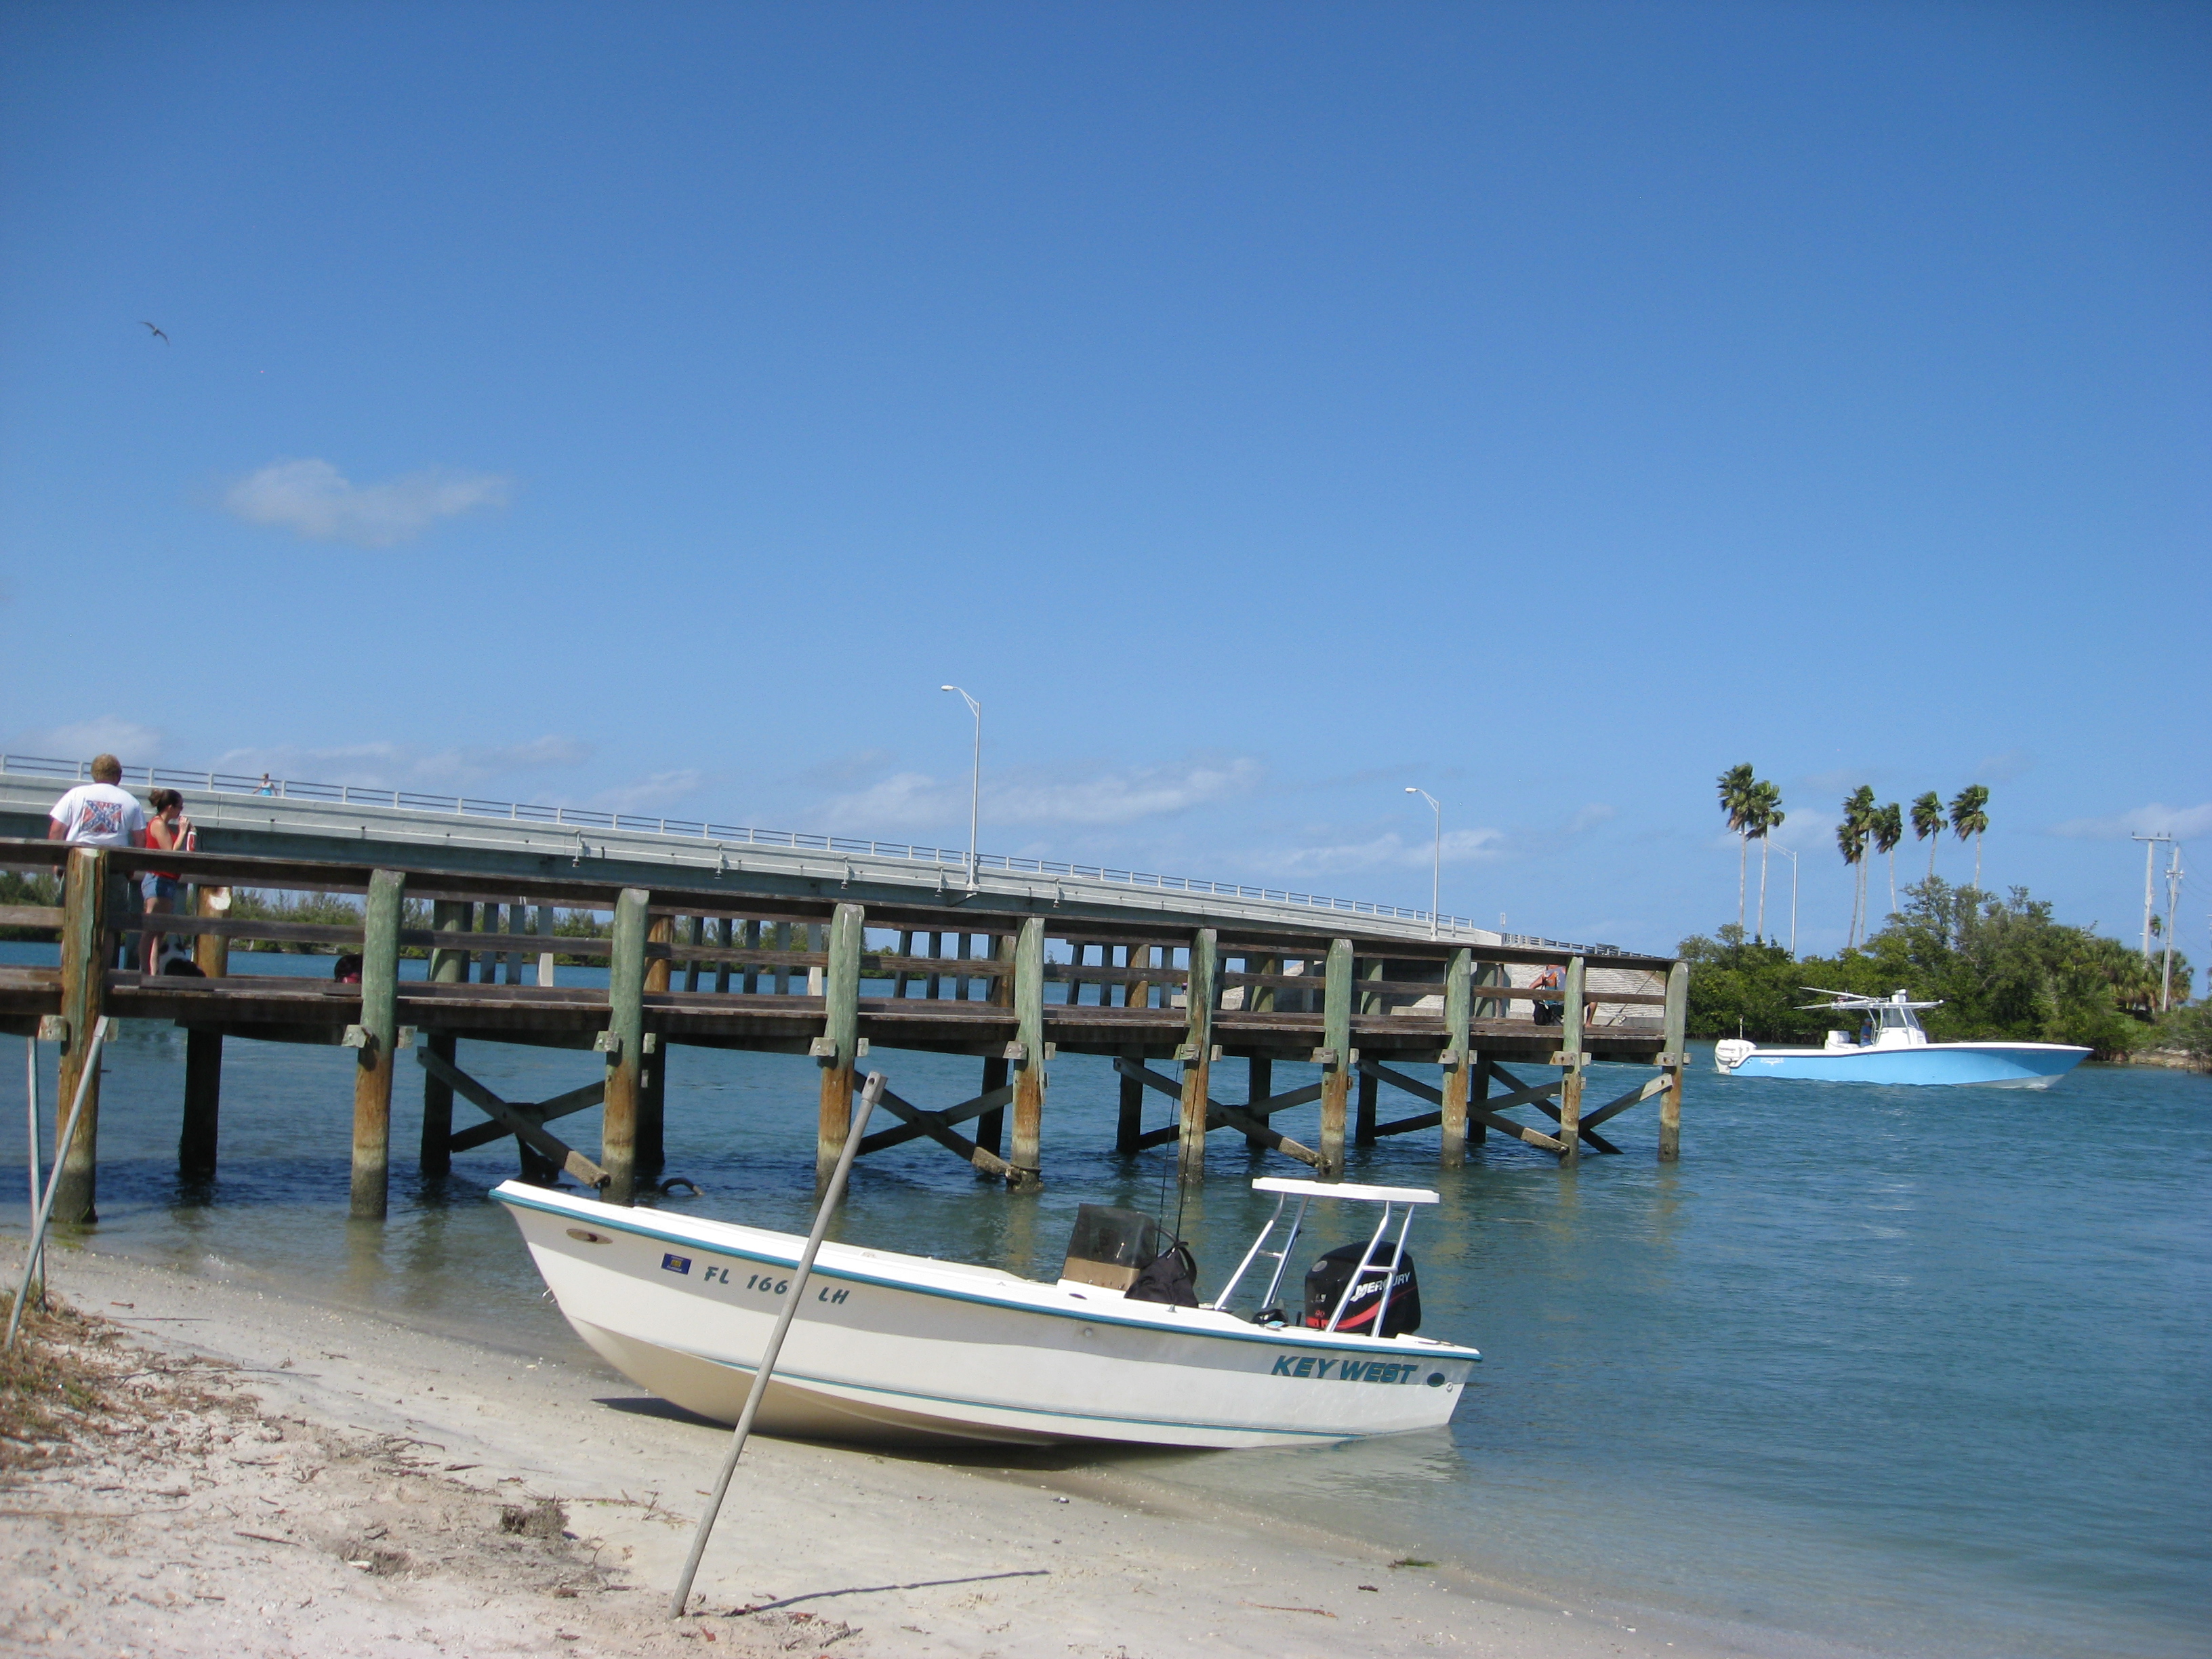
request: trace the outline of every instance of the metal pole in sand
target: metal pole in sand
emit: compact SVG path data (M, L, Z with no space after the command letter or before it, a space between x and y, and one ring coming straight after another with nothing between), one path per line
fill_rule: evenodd
M27 1079L28 1212L35 1214L40 1202L41 1182L40 1162L40 1118L38 1079L38 1054L36 1036L27 1038ZM27 1280L26 1293L29 1283L36 1281L42 1249L34 1245L26 1261L32 1269L32 1278Z
M686 1562L671 1598L669 1617L683 1618L708 1539L765 1394L782 1345L803 1297L820 1245L842 1194L873 1108L886 1085L884 1073L872 1072L867 1075L858 1110L817 1212L811 1232L797 1264L790 1291L767 1343L708 1503L701 1516Z
M21 1323L34 1265L39 1258L65 1161L58 1156L37 1212L27 1247L23 1277L17 1287L4 1341L0 1343L0 1350L11 1349ZM59 1144L65 1147L71 1142L92 1079L97 1076L100 1051L112 1022L104 1015L97 1022L79 1079L72 1107Z

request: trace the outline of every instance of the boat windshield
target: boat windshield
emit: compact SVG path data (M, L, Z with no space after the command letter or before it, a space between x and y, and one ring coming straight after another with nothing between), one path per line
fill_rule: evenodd
M1253 1190L1276 1194L1275 1208L1218 1297L1205 1305L1213 1310L1224 1310L1255 1261L1268 1257L1275 1264L1253 1318L1255 1322L1280 1325L1288 1322L1276 1299L1310 1205L1316 1200L1380 1205L1382 1213L1360 1260L1333 1307L1324 1328L1334 1332L1364 1279L1380 1269L1383 1274L1382 1296L1370 1330L1382 1333L1392 1287L1396 1280L1413 1209L1439 1202L1439 1194L1431 1190L1270 1178L1255 1180ZM1270 1246L1278 1228L1284 1225L1288 1209L1287 1230L1278 1249ZM1394 1218L1399 1221L1395 1237L1389 1236Z

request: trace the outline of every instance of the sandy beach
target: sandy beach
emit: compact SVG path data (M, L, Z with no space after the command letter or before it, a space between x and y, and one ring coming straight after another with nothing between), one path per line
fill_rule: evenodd
M1353 1546L1285 1521L1176 1504L1115 1466L1006 1470L759 1437L748 1450L685 1620L667 1619L664 1603L726 1435L672 1413L607 1371L455 1342L393 1323L76 1249L61 1252L55 1289L88 1319L68 1335L117 1404L58 1458L11 1472L0 1501L0 1643L9 1651L153 1655L692 1653L1012 1656L1460 1652L1553 1656L1808 1652L1787 1638L1693 1628L1597 1602L1563 1607L1438 1567L1405 1564L1377 1515L1373 1542Z

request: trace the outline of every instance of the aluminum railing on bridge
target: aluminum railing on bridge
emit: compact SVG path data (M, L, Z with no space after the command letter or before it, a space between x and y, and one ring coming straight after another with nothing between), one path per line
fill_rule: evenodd
M430 811L557 826L662 835L731 845L765 846L857 854L966 870L969 855L957 849L806 832L758 830L751 827L410 791L181 769L125 765L124 784L142 789L159 787L331 804ZM1277 902L1332 912L1426 923L1431 913L1405 907L1279 889L981 852L975 860L980 870L1094 881L1131 888ZM0 753L0 774L58 781L90 781L89 763ZM1501 933L1501 944L1598 956L1623 954L1619 946L1577 945L1536 936ZM1467 918L1438 915L1437 927L1458 932L1480 927Z

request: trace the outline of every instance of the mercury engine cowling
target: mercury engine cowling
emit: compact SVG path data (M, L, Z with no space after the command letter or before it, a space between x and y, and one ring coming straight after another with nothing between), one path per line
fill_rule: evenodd
M1413 1260L1410 1251L1400 1257L1380 1332L1373 1328L1389 1267L1388 1256L1369 1267L1346 1305L1337 1330L1388 1337L1418 1331L1420 1322L1420 1302ZM1364 1242L1341 1246L1322 1255L1306 1275L1304 1324L1310 1328L1324 1328L1370 1247Z

